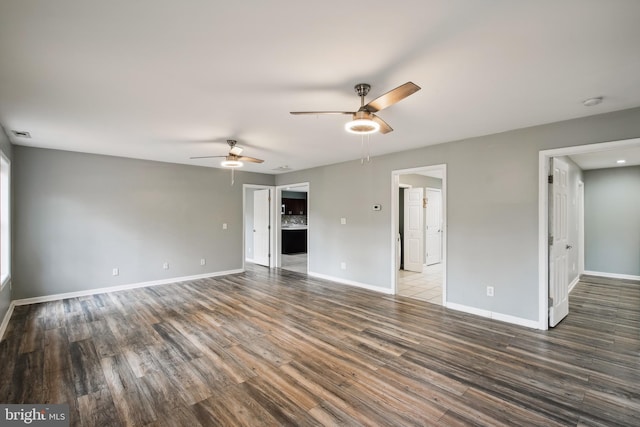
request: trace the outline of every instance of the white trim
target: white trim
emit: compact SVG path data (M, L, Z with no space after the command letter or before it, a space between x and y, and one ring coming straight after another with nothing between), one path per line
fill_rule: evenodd
M108 287L97 288L81 291L49 295L22 299L14 300L12 303L18 306L53 301L70 298L100 294L153 286L196 280L226 275L240 273L244 271L242 268L233 270L214 272L190 276L177 277L173 278L144 282Z
M0 341L4 340L4 335L8 326L11 317L15 307L15 303L12 301L10 304L8 309L0 325Z
M539 151L539 172L538 185L539 189L538 208L538 217L539 221L538 228L538 265L539 299L538 303L539 307L539 329L548 330L548 210L548 190L547 177L549 172L548 163L550 158L560 156L567 156L584 153L612 150L640 145L640 137L631 139L599 143L545 150Z
M386 294L393 294L393 290L390 289L363 283L346 279L331 276L319 273L308 272L308 276L330 281L338 283L361 288Z
M538 329L539 325L538 321L526 319L510 315L499 313L455 303L447 303L446 308L471 314L504 322L534 329Z
M609 278L620 279L632 280L636 280L640 281L640 276L636 275L632 275L613 273L593 271L589 271L585 270L583 274L586 275Z
M11 282L12 268L12 234L12 220L13 222L12 212L13 208L12 193L13 180L12 175L12 166L11 161L1 149L0 151L0 158L7 164L8 170L8 193L7 198L8 202L7 211L7 221L8 227L6 235L8 244L7 265L7 269L5 277L2 278L2 283L0 287L0 292L3 291L7 284ZM1 253L0 256L4 256Z
M251 258L247 258L246 257L245 262L251 263L255 263L254 259Z
M580 280L580 275L577 275L575 279L569 284L568 289L568 293L571 293L574 288L578 283Z

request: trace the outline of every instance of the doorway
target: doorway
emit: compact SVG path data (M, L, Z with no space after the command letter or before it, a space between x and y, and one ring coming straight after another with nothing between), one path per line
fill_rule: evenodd
M276 248L277 254L277 266L285 270L308 274L309 258L309 238L310 234L309 209L309 203L310 187L308 182L277 187L278 218L277 222L278 236Z
M446 165L435 165L392 172L392 213L393 253L392 283L395 294L421 300L444 306L446 302L446 171Z
M586 253L584 238L584 220L585 210L584 191L585 185L580 179L576 184L575 195L569 198L569 205L575 205L576 216L569 216L565 213L562 217L572 222L571 229L576 231L577 236L571 241L557 245L559 232L553 228L563 228L553 222L555 208L560 205L553 203L559 194L554 188L555 176L550 180L550 176L556 175L556 159L565 157L578 163L578 158L590 161L606 162L607 166L596 166L592 163L588 168L582 166L582 170L615 167L615 160L622 153L636 152L640 147L640 138L539 151L539 247L538 271L539 283L539 329L545 330L561 321L561 316L570 315L568 308L564 308L565 301L563 297L572 289L572 283L562 277L557 281L558 274L564 275L563 269L574 270L574 262L565 267L564 261L560 270L555 264L557 260L562 260L557 251L571 251L575 250L579 252L575 268L580 276L585 270L584 260Z
M275 187L271 186L243 184L243 270L245 261L270 268L275 266L274 256L272 256L275 252L275 222L276 218L274 201Z

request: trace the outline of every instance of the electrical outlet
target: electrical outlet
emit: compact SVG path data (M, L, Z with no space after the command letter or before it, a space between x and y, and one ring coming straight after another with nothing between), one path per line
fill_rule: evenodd
M119 274L119 269L117 268L113 268L112 271L112 275L114 276L118 276Z
M341 270L346 270L347 266L346 268L346 262L341 262L340 266L341 268Z
M168 262L164 262L163 265L163 269L167 270L168 268L169 270L169 264Z
M206 259L204 258L203 257L200 261L200 265L202 266L206 265Z
M486 289L487 296L492 297L494 296L494 287L492 286L487 286L487 291Z

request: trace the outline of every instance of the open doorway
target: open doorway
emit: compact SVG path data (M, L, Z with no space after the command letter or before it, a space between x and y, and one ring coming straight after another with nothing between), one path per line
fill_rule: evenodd
M277 251L278 255L277 266L285 270L308 274L309 255L308 251L309 245L309 183L300 183L277 187L279 212L278 217L278 238Z
M392 276L392 281L395 294L421 300L440 305L445 305L446 299L446 209L446 164L426 167L394 171L392 175L392 206L393 254L394 258Z
M631 278L615 272L598 273L586 272L590 267L584 263L590 252L607 251L594 239L595 231L606 229L611 222L599 224L591 230L592 244L585 244L585 215L593 216L596 212L616 211L615 206L598 203L586 206L586 191L596 183L593 172L602 172L612 176L611 170L619 168L621 159L626 159L626 166L640 165L640 139L626 140L540 151L539 159L539 328L544 330L559 323L565 316L570 315L568 301L570 291L578 282L582 273L612 277ZM620 190L622 186L616 181L613 188ZM620 245L616 242L613 246L618 251ZM612 236L607 235L605 240L610 241ZM636 187L628 192L636 191ZM631 220L634 225L638 221ZM577 168L577 173L571 172ZM627 197L624 193L622 199Z
M274 196L275 192L275 187L271 186L243 184L243 251L244 255L243 264L244 269L244 262L260 265L270 268L276 266L273 255L275 252L275 241L274 234L276 216Z

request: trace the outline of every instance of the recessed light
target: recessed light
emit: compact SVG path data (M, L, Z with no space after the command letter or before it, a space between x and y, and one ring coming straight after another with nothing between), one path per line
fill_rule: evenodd
M583 105L587 107L589 107L597 105L603 102L603 97L592 97L594 98L590 98L583 101Z
M625 164L626 162L626 160L622 159L618 160L615 162L618 164Z
M24 138L31 138L31 136L29 132L25 131L20 131L12 130L13 135L17 137Z

